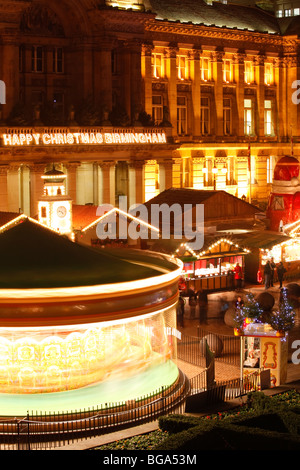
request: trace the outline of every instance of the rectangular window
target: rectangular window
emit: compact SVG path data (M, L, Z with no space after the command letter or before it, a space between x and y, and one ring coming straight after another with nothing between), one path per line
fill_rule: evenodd
M200 68L201 76L201 80L206 81L207 81L211 79L210 66L210 59L206 57L201 57L200 62Z
M273 64L269 63L265 63L264 72L264 81L266 85L272 85L274 80L273 71Z
M284 16L287 17L292 16L292 12L291 9L285 9L284 12Z
M203 172L203 184L205 187L208 186L213 186L213 174L212 170L213 166L213 161L210 157L206 159L202 170Z
M159 125L163 120L163 97L160 95L153 95L152 98L152 119L154 123L154 125Z
M250 99L245 99L244 102L244 131L245 135L252 135L254 132L253 111L252 100Z
M188 78L187 67L187 57L185 56L178 56L176 57L177 75L178 79L183 80L187 79Z
M223 81L226 83L228 83L232 81L232 61L228 59L224 59L223 62Z
M59 47L53 50L53 72L56 73L62 73L63 71L63 49Z
M236 185L235 172L235 158L233 157L228 157L227 160L227 167L226 184L229 185Z
M266 136L269 136L274 135L273 115L272 108L272 101L270 100L265 100L264 103L264 132Z
M42 218L46 218L47 216L47 211L45 206L42 206L41 209L41 216Z
M152 76L155 78L163 78L164 74L163 61L163 55L159 53L153 53L151 57L152 65Z
M31 68L32 72L43 72L44 64L44 58L43 47L41 46L33 46L32 49L31 64Z
M187 110L186 97L184 96L180 96L178 97L177 98L177 131L178 135L183 135L187 134Z
M230 135L231 133L231 100L227 98L225 99L223 99L223 129L224 135Z
M203 97L202 99L201 97L201 110L200 119L201 131L202 135L208 135L210 132L210 111L209 98L207 98Z
M253 63L250 61L245 61L244 66L244 79L245 83L249 84L253 83L254 79L254 74Z
M300 15L300 8L294 8L294 16L296 16Z

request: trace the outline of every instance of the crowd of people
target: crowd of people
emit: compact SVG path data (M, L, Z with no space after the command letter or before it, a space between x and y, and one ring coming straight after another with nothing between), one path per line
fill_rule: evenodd
M190 317L191 319L196 318L196 310L198 305L199 311L199 324L207 324L208 296L207 292L201 288L196 293L193 289L188 288L184 280L181 280L179 287L180 292L179 301L177 307L177 317L179 326L184 327L184 320L185 306L189 306ZM283 264L282 260L276 265L273 258L272 258L266 262L264 269L264 277L259 270L258 275L258 282L261 283L264 281L265 289L275 286L274 285L277 273L277 279L279 283L279 288L282 289L284 276L287 271ZM243 270L239 263L237 263L233 271L235 284L234 286L237 293L242 290L243 276ZM242 297L238 296L236 300L235 307L243 307L243 302Z
M279 282L279 288L281 289L283 284L284 276L286 272L286 268L284 266L282 261L281 260L277 266L275 262L274 263L274 258L272 258L266 262L264 269L264 281L265 289L267 289L274 286L275 271L277 273L277 277Z
M196 292L192 289L185 289L180 291L179 301L177 308L177 314L179 326L184 326L184 319L185 305L188 304L190 312L190 318L192 319L196 317L196 312L197 304L199 307L199 324L207 324L207 319L208 297L207 292L201 288Z

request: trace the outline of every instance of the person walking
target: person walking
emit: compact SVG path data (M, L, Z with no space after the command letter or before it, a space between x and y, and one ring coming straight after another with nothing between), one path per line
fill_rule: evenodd
M190 314L190 318L193 319L194 319L196 315L197 299L197 295L192 288L191 291L189 294L189 298Z
M243 275L242 271L242 267L237 263L234 270L235 276L234 274L235 280L235 285L237 290L240 290L242 286L242 275Z
M206 291L204 291L201 287L197 293L199 309L199 322L200 324L207 323L207 317L208 301L208 297Z
M270 260L267 260L267 261L264 268L264 275L265 289L268 289L270 286L271 273L271 269Z
M285 274L287 270L286 269L284 266L282 261L280 261L277 267L277 274L278 280L280 284L280 290L282 287L284 278L284 274Z
M273 287L274 277L276 266L275 261L274 263L274 259L272 256L270 263L271 270L270 277L270 287Z
M177 306L177 312L178 326L184 327L184 319L185 301L184 299L180 294Z

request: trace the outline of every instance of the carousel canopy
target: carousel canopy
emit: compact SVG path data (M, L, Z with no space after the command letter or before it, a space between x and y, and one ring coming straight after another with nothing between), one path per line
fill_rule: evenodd
M128 251L118 252L95 249L75 243L51 230L32 220L25 218L18 223L9 227L0 234L0 256L1 260L0 283L0 288L19 289L86 286L125 282L148 278L178 269L177 265L162 257L149 254L135 254Z

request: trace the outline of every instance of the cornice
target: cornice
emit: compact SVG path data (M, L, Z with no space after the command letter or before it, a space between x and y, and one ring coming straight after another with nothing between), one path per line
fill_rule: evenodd
M184 35L188 37L190 42L192 37L198 39L208 39L206 38L221 40L224 44L224 41L231 41L235 42L239 41L244 43L260 45L261 46L271 46L276 47L280 46L296 48L299 44L299 38L296 36L292 36L286 37L274 34L262 33L255 31L231 29L225 27L207 26L201 24L197 25L191 24L184 24L177 22L172 22L161 20L149 20L145 25L145 31L156 35L160 33L172 35L173 39L175 35L181 36Z

